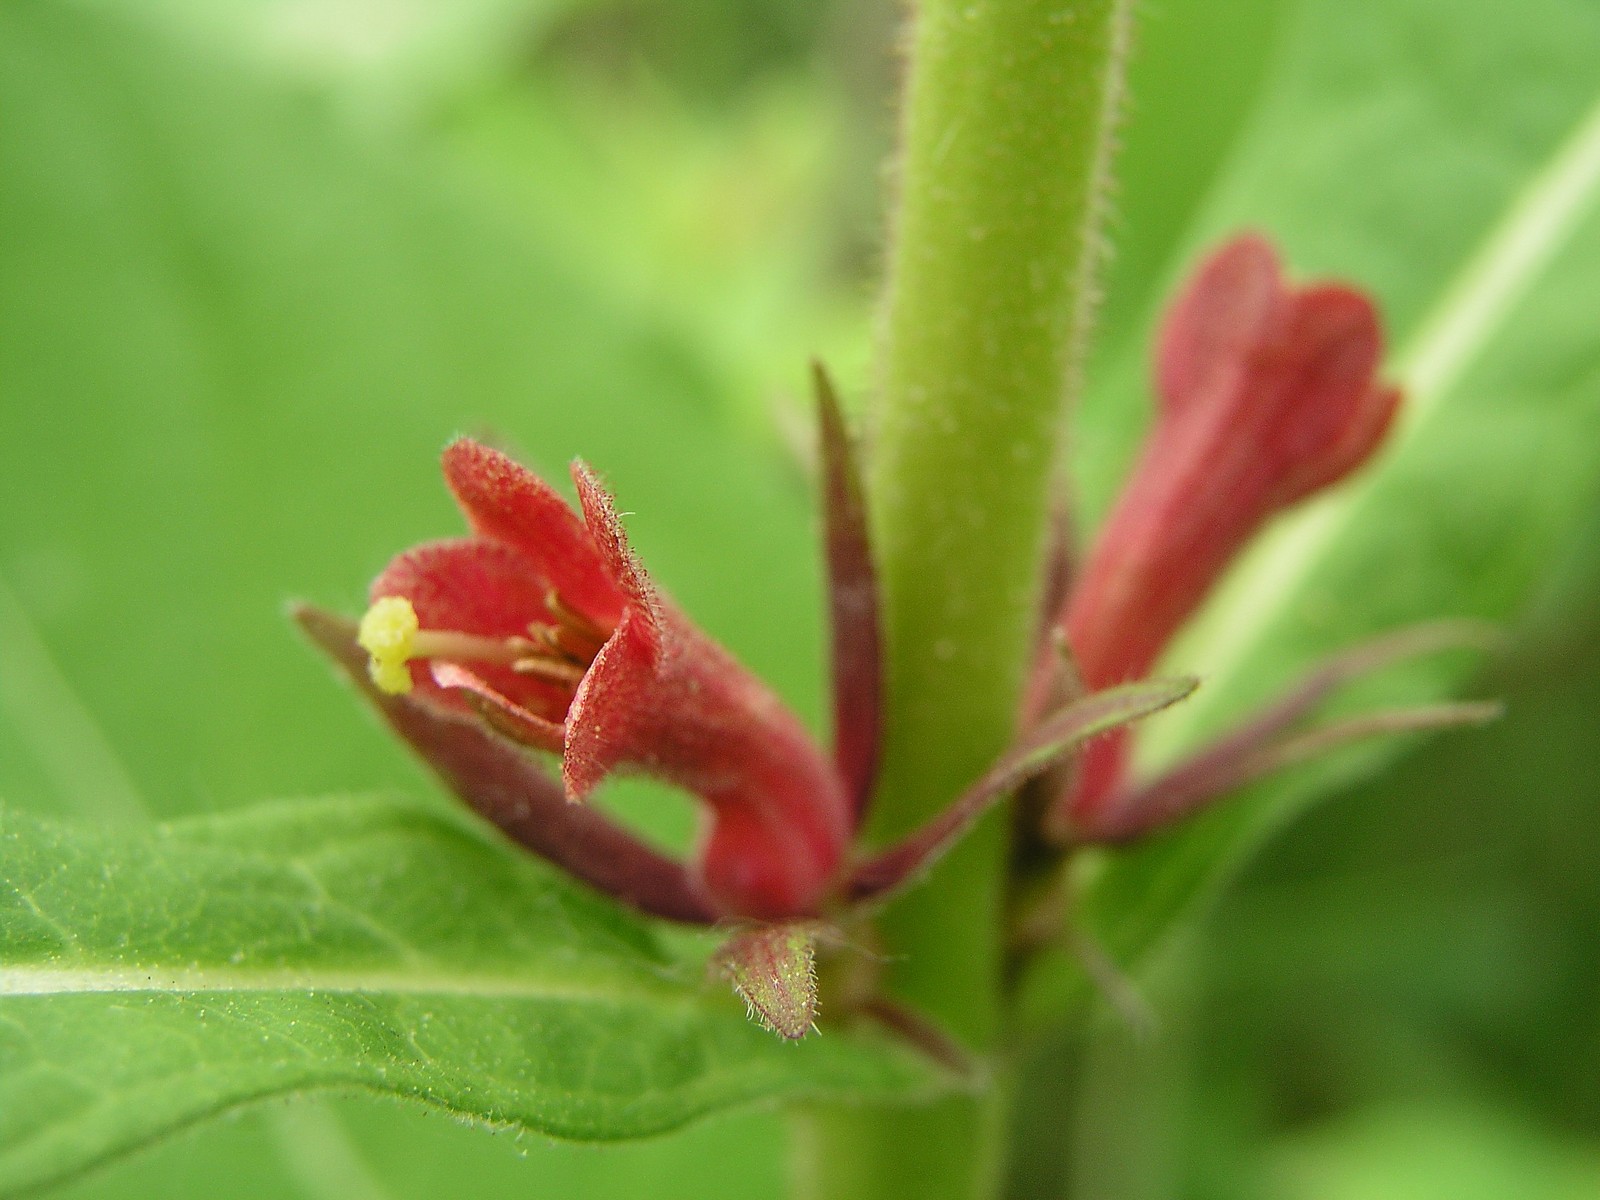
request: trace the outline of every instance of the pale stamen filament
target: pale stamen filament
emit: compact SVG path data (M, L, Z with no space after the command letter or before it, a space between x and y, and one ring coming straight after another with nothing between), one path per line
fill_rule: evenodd
M581 681L587 663L579 664L552 657L544 647L531 640L519 637L495 638L448 631L423 630L414 635L410 657L485 662L509 666L512 670L551 682L572 686Z
M499 638L468 634L452 631L420 630L413 635L407 657L413 659L443 659L486 662L513 666L522 659L542 653L540 647L527 639L519 637Z
M547 607L557 624L530 623L528 636L493 637L446 630L422 630L414 608L405 597L384 597L374 602L362 622L358 640L371 657L370 669L375 685L389 694L402 694L411 688L410 661L434 659L495 664L567 688L575 688L610 635L589 620L565 605L553 590L548 593Z

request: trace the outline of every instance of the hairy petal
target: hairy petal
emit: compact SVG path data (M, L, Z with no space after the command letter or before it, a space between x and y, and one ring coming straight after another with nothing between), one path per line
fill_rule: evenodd
M774 694L660 596L632 552L611 497L595 474L581 462L572 466L582 517L538 478L497 452L463 439L445 451L446 474L478 536L401 555L376 585L418 610L405 652L431 664L410 669L429 697L477 720L484 731L561 755L565 797L581 802L612 772L645 774L690 791L707 806L706 831L694 870L701 889L722 916L768 919L813 915L831 890L851 829L851 805L836 769Z
M1088 684L1100 687L1143 675L1249 539L1275 512L1346 475L1372 452L1392 419L1399 392L1374 383L1383 344L1376 314L1364 295L1334 284L1290 293L1265 266L1256 239L1249 240L1250 277L1244 284L1212 262L1169 318L1162 334L1163 408L1154 433L1096 543L1062 620ZM1255 295L1270 277L1278 291L1270 305ZM1241 254L1234 245L1216 256L1226 264ZM1238 318L1237 328L1220 327L1226 313ZM1247 290L1248 304L1226 288Z
M628 542L612 498L595 472L585 463L576 460L570 467L587 528L606 573L630 604L654 623L657 598L655 590L636 558Z
M447 446L442 462L446 480L472 529L479 535L515 546L533 562L536 575L558 591L565 602L601 626L611 627L621 618L624 596L585 525L566 500L540 478L507 455L465 437Z
M585 678L568 716L564 772L569 795L579 800L612 771L646 774L689 790L710 806L710 823L698 858L705 889L732 915L772 919L813 914L836 874L850 831L847 799L836 772L792 713L765 686L663 601L655 625L640 619L632 608Z
M568 798L582 803L608 775L624 766L655 775L660 769L655 746L663 719L662 706L670 703L657 670L661 645L652 624L629 609L614 635L602 648L580 684L568 714L562 772Z
M477 672L449 662L434 662L432 672L436 685L452 697L462 700L499 734L523 745L560 755L565 742L563 722L542 717L520 706L495 688Z

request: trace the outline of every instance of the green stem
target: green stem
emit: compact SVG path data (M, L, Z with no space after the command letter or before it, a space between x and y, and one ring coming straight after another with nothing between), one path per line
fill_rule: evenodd
M984 769L1010 739L1033 636L1064 397L1074 377L1093 299L1100 217L1129 24L1129 0L923 0L915 23L872 438L871 501L885 594L889 679L888 744L873 833L882 838L904 833L933 815ZM1005 843L1002 822L990 819L885 916L891 989L981 1052L993 1048L1000 1022L1000 927ZM802 1190L823 1197L968 1197L988 1194L999 1176L999 1086L988 1096L902 1112L858 1111L809 1113L797 1141Z

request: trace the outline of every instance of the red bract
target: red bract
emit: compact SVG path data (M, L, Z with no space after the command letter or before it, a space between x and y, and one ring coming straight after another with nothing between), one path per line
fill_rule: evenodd
M1389 426L1399 399L1398 390L1377 381L1383 338L1373 305L1363 294L1340 284L1289 285L1269 242L1247 234L1230 241L1207 259L1170 309L1160 334L1155 369L1160 408L1154 429L1059 618L1085 683L1095 689L1143 676L1249 539L1278 511L1344 477L1373 453ZM1088 748L1072 803L1071 824L1092 830L1097 806L1121 774L1123 738L1110 738Z
M444 474L472 528L473 537L421 546L397 557L371 586L374 602L396 597L410 601L420 629L406 646L413 684L431 700L475 713L500 733L530 747L558 753L568 799L581 802L613 771L644 773L684 788L706 802L710 822L697 862L699 882L716 910L728 916L781 917L813 912L842 862L850 828L849 805L834 768L776 696L691 623L652 584L630 552L609 495L584 465L573 467L583 517L538 477L494 450L464 438L444 452Z

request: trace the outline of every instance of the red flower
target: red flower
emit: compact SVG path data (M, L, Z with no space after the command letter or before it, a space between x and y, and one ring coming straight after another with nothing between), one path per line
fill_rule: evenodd
M1349 474L1377 449L1397 408L1399 390L1377 381L1383 339L1375 309L1364 294L1338 283L1289 286L1271 244L1259 236L1244 234L1212 254L1173 304L1162 327L1154 366L1161 410L1140 459L1088 557L1084 573L1058 617L1085 683L1095 689L1144 676L1240 550L1272 515ZM1073 822L1091 827L1099 803L1121 775L1123 737L1110 737L1088 749L1073 803Z
M573 467L583 517L539 478L499 452L463 438L444 452L444 474L472 529L472 537L423 545L396 557L371 586L374 603L362 630L377 685L393 692L412 684L429 700L474 713L513 741L558 754L568 799L581 802L613 771L644 773L684 788L706 802L710 824L698 857L697 880L716 910L727 915L781 917L814 912L840 867L852 822L839 775L793 714L762 684L680 613L652 584L630 552L609 495L586 466Z
M1184 698L1193 680L1149 681L1111 688L1052 708L946 809L895 844L876 850L850 844L866 817L876 783L881 734L882 661L878 595L858 459L832 388L819 365L820 458L832 642L834 755L825 757L778 699L657 592L629 550L610 497L586 466L574 466L581 517L541 480L503 455L467 439L445 451L444 474L473 530L470 537L418 546L394 559L371 586L372 605L360 624L301 604L294 617L451 790L513 840L590 885L646 913L701 925L742 917L761 923L736 932L717 959L747 999L784 1037L804 1036L816 1007L810 948L823 918L845 907L876 903L917 881L988 809L1098 736ZM692 867L649 847L626 828L576 803L616 770L641 772L684 787L705 802L710 824ZM525 751L529 748L561 755L559 784Z
M357 681L387 721L459 796L513 839L594 886L648 912L702 924L731 917L781 921L817 916L836 906L875 900L912 882L1002 796L1101 733L1181 699L1191 681L1153 682L1112 689L1051 712L946 810L896 845L846 860L875 786L880 730L881 663L878 600L856 455L831 387L818 367L827 569L833 630L834 754L826 757L778 698L661 596L633 557L607 492L585 465L573 467L582 517L543 481L505 456L468 439L444 452L444 475L473 529L470 537L421 545L396 557L371 585L372 605L360 625L304 605L295 614L308 636ZM575 804L617 770L647 774L685 788L705 802L710 823L691 870L649 848L623 828ZM560 754L562 782L557 786L519 747Z
M459 797L516 842L619 901L666 919L702 924L741 922L714 960L765 1023L788 1039L804 1036L818 1010L813 945L841 910L876 904L914 883L992 807L1021 787L1039 785L1019 810L1017 861L1036 872L1085 843L1140 839L1275 769L1363 736L1486 721L1496 705L1436 705L1380 712L1300 730L1301 721L1344 681L1410 655L1483 643L1483 630L1458 621L1402 631L1329 660L1273 707L1158 778L1133 787L1122 778L1126 725L1185 698L1195 680L1140 680L1247 540L1277 511L1345 476L1375 451L1395 413L1399 392L1376 381L1382 338L1371 302L1343 285L1288 286L1266 241L1246 235L1211 255L1174 305L1161 331L1156 370L1161 409L1140 461L1077 580L1058 568L1048 604L1057 608L1017 742L938 814L887 848L856 844L875 792L882 736L883 663L879 595L859 459L826 373L815 367L832 656L833 754L826 757L780 700L658 593L632 554L607 491L581 462L573 467L580 512L512 459L467 439L446 448L443 472L471 527L471 537L422 545L395 558L371 586L372 607L360 624L301 605L295 619ZM708 826L692 865L653 849L626 828L577 803L615 771L644 773L687 789L705 803ZM874 997L863 1007L930 1049L947 1044L918 1018ZM526 749L560 755L559 784Z

